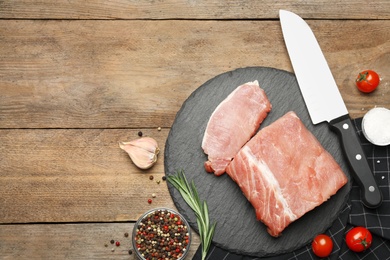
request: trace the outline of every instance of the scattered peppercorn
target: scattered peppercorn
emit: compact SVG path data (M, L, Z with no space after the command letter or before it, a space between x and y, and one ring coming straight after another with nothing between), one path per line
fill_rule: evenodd
M116 242L113 240L111 240L110 243L113 244Z
M161 127L157 127L159 128L156 130L161 131Z
M127 237L130 235L126 232L125 234L124 232L124 236Z
M146 214L137 224L134 232L133 249L145 259L181 259L185 255L190 243L190 232L189 227L185 224L180 215L167 209L158 209Z
M142 131L139 131L138 134L139 137L142 137L143 135Z
M108 247L108 244L103 245L106 247Z
M162 179L164 182L166 180L166 176L163 176Z
M116 246L120 246L120 242L118 241L116 241L115 244Z
M159 184L160 184L160 180L157 180L156 183Z
M152 197L155 198L156 196L155 192L154 194L153 192Z
M151 174L149 177L150 180L153 180L154 178L153 174L152 176Z
M129 255L132 255L133 251L131 249L128 251Z
M151 204L152 203L152 199L148 199L148 203Z

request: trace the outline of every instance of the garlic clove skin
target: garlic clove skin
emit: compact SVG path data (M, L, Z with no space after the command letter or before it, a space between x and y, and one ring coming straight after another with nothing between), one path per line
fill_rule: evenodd
M126 151L131 159L135 165L141 169L148 169L152 167L157 161L157 156L160 151L156 140L150 137L141 137L141 138L128 142L120 142L119 145L122 150Z
M152 167L157 161L157 157L155 153L151 153L141 148L134 146L130 146L126 151L129 155L131 159L136 166L141 169L148 169Z

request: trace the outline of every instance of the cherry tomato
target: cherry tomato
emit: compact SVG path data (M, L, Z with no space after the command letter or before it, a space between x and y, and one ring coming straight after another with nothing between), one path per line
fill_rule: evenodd
M363 92L365 93L369 93L375 90L379 84L380 82L380 78L378 74L375 71L371 70L366 70L359 73L359 74L356 79L356 84L358 89Z
M355 227L348 232L346 236L346 242L349 249L355 252L361 252L365 250L371 246L372 240L372 235L369 230L363 227Z
M332 251L333 247L333 242L331 238L327 235L324 234L320 234L315 237L312 243L312 249L314 254L319 257L325 257L329 256Z

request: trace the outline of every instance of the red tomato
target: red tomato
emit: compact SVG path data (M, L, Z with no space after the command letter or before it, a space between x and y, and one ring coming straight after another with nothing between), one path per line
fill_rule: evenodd
M363 92L365 93L369 93L375 90L379 84L380 82L380 78L378 74L375 71L371 70L366 70L359 73L359 74L356 79L356 84L358 89Z
M355 227L348 232L346 236L346 242L349 249L355 252L361 252L365 250L371 246L372 240L372 235L369 230L363 227Z
M333 243L332 239L328 236L324 234L320 234L315 237L312 243L312 249L314 254L319 257L325 257L329 256L332 251L333 247Z

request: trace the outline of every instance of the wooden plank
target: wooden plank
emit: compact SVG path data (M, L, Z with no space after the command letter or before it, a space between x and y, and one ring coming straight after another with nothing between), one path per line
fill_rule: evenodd
M119 148L118 141L128 141L138 138L136 131L110 129L106 130L86 130L80 129L66 130L56 129L48 130L0 130L0 171L2 176L0 180L0 223L65 222L93 222L134 221L144 212L155 207L174 207L168 190L166 181L161 180L164 174L163 162L165 142L169 130L147 129L143 130L145 136L156 138L161 149L157 163L150 170L139 170L131 161L127 153ZM148 199L153 199L152 205L148 203Z
M96 223L91 224L44 224L0 225L0 249L1 259L106 259L136 259L135 254L129 255L128 251L132 249L131 240L131 234L134 223ZM198 235L192 231L193 239L187 259L192 259L200 243ZM117 247L109 242L112 240L119 241L121 245ZM125 233L129 233L128 237L123 236Z
M170 127L177 112L185 100L197 87L218 74L241 67L254 66L266 66L292 71L278 21L116 21L84 20L80 21L66 20L61 21L39 20L0 20L0 124L0 128L142 128ZM361 117L368 108L375 106L389 106L389 77L390 21L346 21L342 20L326 21L316 20L309 22L318 38L352 117ZM380 88L369 96L361 93L354 87L354 79L359 71L368 68L375 69L381 74L383 81Z
M260 1L244 0L222 0L200 1L193 0L187 1L183 0L139 1L118 0L110 1L97 1L93 0L79 1L70 1L62 0L54 1L48 0L38 1L16 0L6 0L0 2L0 17L10 19L20 18L27 19L271 19L277 19L279 9L284 9L294 11L306 18L337 19L390 19L390 2L386 0L372 0L369 4L364 0L347 0L343 1L335 0L307 1L301 1L287 0L283 1L265 0Z

